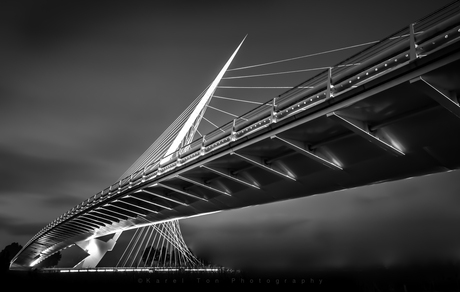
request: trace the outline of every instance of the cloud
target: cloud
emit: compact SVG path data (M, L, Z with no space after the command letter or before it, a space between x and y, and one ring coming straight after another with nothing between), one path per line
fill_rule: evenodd
M447 173L376 185L277 203L251 207L182 220L181 226L185 240L196 254L218 264L235 268L272 272L296 272L327 268L333 268L396 264L411 260L431 259L460 258L460 235L456 224L460 219L458 211L458 186L456 182L460 172Z
M99 173L103 170L96 165L83 161L77 157L72 159L32 156L34 155L27 155L15 152L14 149L8 149L4 147L0 147L0 159L2 163L0 166L0 176L3 178L0 187L0 194L3 195L10 193L34 193L58 196L69 193L67 189L69 183L80 180L84 180L88 183L93 180L97 180Z
M24 235L29 236L38 232L45 224L42 222L27 223L21 222L21 220L17 218L1 215L0 218L0 230L7 233L9 235L18 236L22 236Z
M82 201L79 197L69 196L64 196L45 198L43 199L42 204L51 207L63 207L71 209L68 207L70 206L74 206L81 202Z

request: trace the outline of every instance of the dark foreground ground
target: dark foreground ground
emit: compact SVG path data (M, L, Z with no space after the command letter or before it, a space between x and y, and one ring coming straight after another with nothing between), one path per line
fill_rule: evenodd
M178 288L190 285L203 287L208 286L218 287L229 286L233 288L266 288L270 286L284 288L300 288L304 291L398 291L406 292L415 291L460 291L460 264L455 264L434 265L391 268L377 267L363 269L327 271L295 274L287 273L266 274L251 272L242 272L222 269L218 272L101 272L72 273L46 272L37 270L21 271L9 271L0 275L3 286L7 284L17 287L25 286L32 288L45 287L62 289L83 287L88 288L102 287L106 288L113 287L126 287L138 290L152 290L160 286L174 288Z

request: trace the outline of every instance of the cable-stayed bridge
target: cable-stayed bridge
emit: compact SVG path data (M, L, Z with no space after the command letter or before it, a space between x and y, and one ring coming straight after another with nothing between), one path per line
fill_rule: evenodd
M231 69L231 64L243 44L243 40L214 80L131 167L114 183L55 219L28 241L12 261L12 266L33 266L57 252L75 244L90 254L74 268L91 268L96 266L104 255L113 248L122 231L137 229L116 266L132 266L196 266L201 264L190 251L182 238L177 220L219 211L324 193L349 188L433 173L454 170L460 168L460 109L458 97L460 85L460 4L455 2L381 40L364 44L366 48L333 66L234 76L226 74L302 58L306 56ZM221 85L222 80L252 79L278 75L284 76L314 70L320 72L297 86L227 86ZM263 103L216 94L219 89L237 89L245 87L253 89L282 89L283 93ZM216 98L257 106L244 115L233 114L229 109L212 106L210 101ZM206 116L208 108L234 118L221 127ZM199 129L204 122L217 128L209 133ZM108 241L97 239L113 234Z

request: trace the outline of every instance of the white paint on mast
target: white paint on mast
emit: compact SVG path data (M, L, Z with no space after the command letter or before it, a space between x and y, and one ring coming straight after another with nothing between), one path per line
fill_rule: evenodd
M207 90L200 101L195 108L182 128L179 132L167 151L165 152L164 157L161 161L161 165L167 162L172 158L171 154L178 150L182 141L185 137L193 125L195 121L199 116L201 112L208 102L218 85L237 53L244 41L246 37L245 37L231 56Z

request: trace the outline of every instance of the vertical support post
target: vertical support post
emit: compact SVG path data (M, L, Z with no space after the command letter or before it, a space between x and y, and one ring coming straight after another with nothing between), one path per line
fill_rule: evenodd
M329 67L328 71L327 82L326 98L328 99L332 97L333 97L332 87L333 89L332 80L332 67Z
M131 188L132 184L133 173L132 175L131 173L128 186L128 189Z
M157 171L157 175L163 174L162 173L161 161L164 159L164 155L159 161L159 163Z
M415 34L414 27L415 23L413 23L409 25L410 36L409 34L410 40L410 53L409 51L410 57L410 61L413 61L418 58L416 50L417 45L415 42Z
M183 140L179 147L180 148L176 151L177 159L176 166L178 166L182 165L182 162L181 155L183 152L184 145L183 145L185 141L186 140Z
M271 121L272 123L276 123L277 122L276 111L276 97L274 97L272 102L271 115Z
M231 136L231 141L235 141L236 139L236 119L233 119L232 129Z
M203 135L201 144L200 155L204 155L205 153L205 146L206 138L205 140L206 135Z
M118 192L120 188L120 181L118 181L118 184L116 188L113 189L115 190L113 191Z
M143 167L142 174L142 178L141 182L145 182L145 175L146 167L147 166Z

